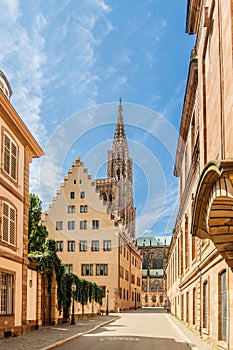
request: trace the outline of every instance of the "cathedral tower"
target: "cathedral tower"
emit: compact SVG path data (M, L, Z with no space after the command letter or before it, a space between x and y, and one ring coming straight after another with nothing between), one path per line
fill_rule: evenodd
M135 238L135 218L136 210L133 206L133 193L132 160L129 156L127 139L124 125L122 111L123 113L122 102L120 98L118 110L118 118L113 141L112 149L108 151L107 180L97 180L96 185L101 195L108 206L108 209L112 216L116 221L116 225L119 221L124 225L125 225L131 238Z

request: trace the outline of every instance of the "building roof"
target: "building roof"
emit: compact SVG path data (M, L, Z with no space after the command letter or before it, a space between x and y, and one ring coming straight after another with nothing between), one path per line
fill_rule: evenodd
M162 269L150 269L149 272L149 277L155 278L156 277L160 278L164 276L164 270ZM143 277L147 277L148 275L148 271L147 269L143 269L142 271L142 275Z
M172 236L156 236L152 237L140 237L135 240L135 244L136 243L138 247L152 247L165 246L163 245L169 246L171 241Z

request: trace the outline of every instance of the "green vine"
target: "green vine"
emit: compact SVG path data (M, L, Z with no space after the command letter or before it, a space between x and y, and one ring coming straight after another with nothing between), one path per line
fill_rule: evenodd
M50 238L46 243L46 247L44 252L40 253L36 252L30 253L28 257L30 261L36 260L38 263L38 268L42 276L47 278L48 284L48 292L51 293L52 283L54 274L54 270L56 275L57 287L58 309L60 313L63 309L63 317L68 320L69 315L72 297L73 297L71 287L73 282L76 286L76 290L74 294L74 299L78 302L83 306L89 302L94 301L102 305L103 291L96 283L92 283L86 280L80 278L76 275L72 273L65 273L64 266L61 261L57 254L56 249L56 242Z

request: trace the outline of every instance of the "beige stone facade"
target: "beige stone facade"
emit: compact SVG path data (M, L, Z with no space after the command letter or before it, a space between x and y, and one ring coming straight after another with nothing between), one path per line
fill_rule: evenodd
M73 164L63 182L47 212L43 215L43 223L46 227L49 233L49 237L54 238L57 243L58 254L66 268L67 272L72 272L83 278L95 283L103 287L105 296L103 303L103 309L105 310L107 306L107 290L108 292L108 307L109 311L116 311L135 307L135 295L136 297L136 307L141 306L141 257L136 247L131 238L132 232L131 221L126 222L123 215L116 205L114 191L111 192L103 191L105 179L101 185L101 180L93 181L83 163L78 159ZM120 174L118 179L109 177L106 181L113 184L117 181L123 181L122 176ZM119 119L116 129L119 127ZM124 145L126 141L124 133ZM123 123L122 115L120 122ZM121 191L117 193L120 195Z
M29 164L33 157L37 157L41 156L43 152L10 103L10 97L12 93L9 83L4 75L0 70L0 157L1 161L0 176L0 297L1 301L0 310L0 338L23 333L27 328L28 324L27 311L27 271L28 261L27 257L28 251L28 215L29 201L28 197L29 191Z
M233 143L232 132L233 88L232 84L233 76L233 35L232 31L233 5L233 0L189 0L187 10L187 24L186 29L189 34L195 34L196 40L191 56L182 116L175 168L175 175L179 177L180 185L180 207L168 257L167 272L168 294L171 312L215 346L222 349L233 349L233 225L232 221L233 213Z

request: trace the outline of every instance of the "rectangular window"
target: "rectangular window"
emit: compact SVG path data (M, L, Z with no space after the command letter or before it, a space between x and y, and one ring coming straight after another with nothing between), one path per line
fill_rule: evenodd
M203 285L203 328L208 328L208 283L206 280Z
M16 181L17 179L17 163L18 161L17 156L18 158L17 151L17 147L14 141L5 133L4 134L4 138L3 157L3 165L4 170L12 179Z
M92 229L99 229L99 220L92 220Z
M219 276L219 340L225 341L226 343L227 339L227 294L226 275L226 271L223 271Z
M10 245L15 246L16 244L16 212L15 208L8 203L3 201L2 204L2 241Z
M104 240L103 245L103 250L106 251L110 251L111 249L111 240Z
M66 264L64 265L65 269L65 272L68 273L73 273L73 265L71 264Z
M1 272L0 278L0 314L2 315L13 314L13 305L14 287L14 277L12 274L4 273L6 272Z
M193 288L193 325L195 325L196 321L196 288Z
M81 268L81 272L82 276L93 276L93 264L82 264Z
M83 199L85 198L85 193L86 192L82 191L80 193L80 198Z
M56 230L63 230L63 221L56 221Z
M73 205L69 205L68 208L68 213L75 213L75 206Z
M80 213L87 213L88 209L87 211L87 205L80 205Z
M87 229L87 222L85 219L84 221L80 221L80 229Z
M104 276L108 275L108 264L96 264L96 275L99 276Z
M87 241L80 241L79 244L79 250L82 251L87 251Z
M91 243L91 250L94 251L99 251L99 241L97 240L93 241Z
M75 192L70 192L70 199L74 199L75 197Z
M68 241L68 251L75 251L75 241Z
M63 241L57 241L56 243L57 251L63 251Z
M75 221L68 221L68 230L74 230L75 228Z

